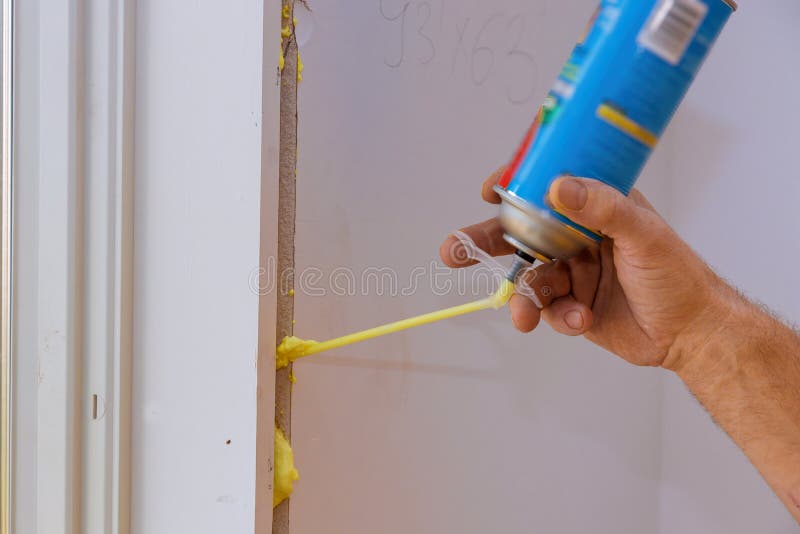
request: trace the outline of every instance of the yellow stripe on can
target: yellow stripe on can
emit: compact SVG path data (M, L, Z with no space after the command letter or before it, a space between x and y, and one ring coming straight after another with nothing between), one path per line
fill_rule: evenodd
M650 131L632 120L612 106L603 103L597 110L597 117L605 121L619 130L648 147L652 149L658 142L658 137Z

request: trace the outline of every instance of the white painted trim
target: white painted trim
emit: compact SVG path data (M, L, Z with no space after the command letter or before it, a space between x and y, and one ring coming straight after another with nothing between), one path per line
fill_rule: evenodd
M23 251L36 267L36 301L32 329L36 335L38 370L36 384L20 381L20 387L36 387L34 465L24 465L25 474L35 476L35 518L25 518L40 534L127 534L130 530L130 423L133 229L133 158L135 63L135 0L34 2L38 4L38 19L27 23L25 41L37 43L34 57L27 58L37 63L34 105L24 109L29 120L38 124L36 136L26 139L37 158L17 179L36 183L35 216L26 220L25 234L36 236Z
M131 322L132 300L133 120L135 12L133 0L86 3L84 34L92 37L85 43L85 73L84 96L87 110L85 126L85 189L84 354L82 492L81 532L88 534L126 534L130 528L130 431Z
M116 36L116 67L114 82L116 94L116 164L114 176L116 188L115 246L114 253L116 264L114 282L114 370L112 376L116 402L113 406L112 448L114 452L111 494L111 534L126 534L130 533L131 513L131 427L133 280L134 228L133 222L134 198L135 68L136 30L135 26L136 0L116 0L115 16L112 20Z
M81 166L80 81L78 77L80 62L80 16L77 0L40 6L39 31L40 59L39 128L38 286L39 298L38 318L37 471L37 531L41 534L77 534L79 527L79 468L81 352L81 235L80 198L82 193Z

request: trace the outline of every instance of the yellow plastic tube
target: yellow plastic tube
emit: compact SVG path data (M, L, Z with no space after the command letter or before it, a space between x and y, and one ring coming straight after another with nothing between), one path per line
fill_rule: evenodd
M304 340L294 337L286 337L277 349L276 357L278 369L285 367L290 363L299 359L323 352L416 327L463 315L489 309L499 309L505 306L509 301L514 292L514 283L504 280L496 293L490 297L466 304L414 317L323 342L318 342L311 340Z

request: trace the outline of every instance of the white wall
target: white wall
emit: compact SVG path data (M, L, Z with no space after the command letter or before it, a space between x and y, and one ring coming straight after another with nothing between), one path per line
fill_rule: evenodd
M660 453L660 373L630 368L580 339L558 338L545 327L528 337L513 330L505 311L468 317L321 355L295 365L293 441L301 477L291 504L293 533L302 534L324 532L440 533L533 532L638 534L656 531ZM475 298L475 293L436 295L430 290L430 262L438 261L438 246L449 231L497 212L479 201L479 184L491 170L507 162L596 4L593 0L561 2L499 1L439 2L409 2L405 27L402 65L390 68L401 57L400 19L392 23L381 17L378 2L315 2L313 16L300 19L301 50L306 69L300 95L300 163L298 177L298 268L319 267L327 278L338 267L352 268L358 277L369 267L392 267L404 286L418 266L427 270L412 296L377 295L373 284L367 295L336 296L325 278L315 285L329 289L324 297L297 290L297 335L322 339ZM536 71L518 57L507 56L519 28L507 26L517 13L528 21L519 46L533 54ZM479 52L472 72L471 55L478 31L496 13L477 45L491 47L497 61L490 77L478 86L491 54ZM642 183L660 199L656 174L667 164L660 156ZM404 2L385 0L382 5L389 19L401 13ZM508 89L534 95L526 105L511 104ZM459 53L457 29L468 21L463 47Z
M253 532L256 473L256 366L258 297L249 287L249 276L259 263L261 147L262 3L253 1L203 2L139 0L137 20L134 374L133 409L133 533L138 534ZM271 387L263 393L270 399Z
M800 80L797 53L800 48L800 4L793 0L764 0L757 2L742 2L676 119L667 139L673 149L671 180L671 223L723 275L752 297L763 302L790 321L800 322L800 293L795 268L800 258L800 218L796 209L800 198L800 168L797 163ZM675 378L666 379L663 412L663 452L660 526L663 533L693 533L716 534L797 532L797 525L739 450L715 425Z

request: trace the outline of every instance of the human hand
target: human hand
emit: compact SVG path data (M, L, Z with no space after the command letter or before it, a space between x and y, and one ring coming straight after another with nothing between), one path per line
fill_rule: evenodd
M616 190L596 180L562 177L552 184L548 198L553 208L580 225L597 230L605 236L598 251L586 250L572 259L540 266L526 275L526 282L535 293L544 307L540 310L529 297L518 294L511 299L510 307L513 324L522 332L534 331L542 318L556 331L571 336L581 335L636 365L663 366L676 370L686 349L701 342L715 331L715 325L730 312L733 292L668 225L641 193L635 190L627 197ZM512 254L515 249L503 240L503 229L496 218L462 229L479 247L493 256ZM441 246L440 253L445 264L454 268L467 266L460 241L451 235ZM492 189L502 175L501 169L484 182L481 195L488 203L499 204L501 199Z

